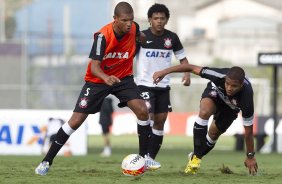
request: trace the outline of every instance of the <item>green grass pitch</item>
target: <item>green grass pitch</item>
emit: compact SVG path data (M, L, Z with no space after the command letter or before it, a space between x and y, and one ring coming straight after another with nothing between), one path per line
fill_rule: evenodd
M122 174L120 166L123 158L128 154L138 152L137 139L137 135L129 135L127 136L112 136L113 155L108 158L101 158L99 155L102 149L102 140L101 136L89 136L89 154L85 156L64 157L60 156L55 158L54 163L46 176L39 176L34 174L34 169L44 156L0 156L0 183L9 183L13 184L24 183L28 184L35 183L64 184L64 183L73 184L95 183L100 184L130 184L134 183L141 184L166 184L170 183L209 184L215 184L219 183L230 184L248 183L249 184L281 183L282 177L282 154L261 154L257 153L256 156L259 166L259 171L257 176L249 176L247 170L244 166L245 152L233 152L234 144L234 138L228 137L221 137L216 146L202 161L201 167L198 174L191 176L183 173L185 167L187 163L187 155L192 149L192 138L183 136L165 136L163 146L156 160L162 163L162 168L153 172L147 172L140 178L129 177ZM223 174L220 170L223 164L232 170L234 174Z

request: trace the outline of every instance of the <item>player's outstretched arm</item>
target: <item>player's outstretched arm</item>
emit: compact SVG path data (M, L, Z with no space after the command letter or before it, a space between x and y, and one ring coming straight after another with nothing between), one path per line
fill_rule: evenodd
M196 65L186 64L181 64L179 65L173 66L160 71L155 72L153 76L154 83L156 84L162 80L167 74L181 72L190 72L196 75L199 75L202 68L202 67Z
M245 137L246 147L247 153L246 158L244 162L245 166L248 168L250 176L251 175L255 175L257 172L258 166L254 153L254 146L253 131L253 127L252 125L250 126L244 126L245 130Z

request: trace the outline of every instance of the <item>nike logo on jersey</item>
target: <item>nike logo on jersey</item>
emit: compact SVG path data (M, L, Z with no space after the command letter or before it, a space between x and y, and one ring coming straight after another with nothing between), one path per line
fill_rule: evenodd
M109 70L119 65L119 63L115 63L117 64L109 65L111 66L104 65L104 70Z
M146 41L147 44L154 42L152 41Z
M113 52L111 53L112 52L105 54L106 55L102 58L105 59L111 58L124 59L128 59L129 55L129 53L127 52Z
M146 57L155 57L158 58L156 57L165 58L169 58L170 56L170 52L158 51L147 51L146 53Z

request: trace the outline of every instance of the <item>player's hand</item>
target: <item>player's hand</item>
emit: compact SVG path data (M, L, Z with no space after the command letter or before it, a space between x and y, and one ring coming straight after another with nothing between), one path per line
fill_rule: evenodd
M247 168L248 168L250 176L251 175L255 175L257 172L258 167L255 157L251 158L246 158L244 163Z
M109 76L104 80L107 85L111 86L115 84L120 82L120 79L115 76L111 75L112 76Z
M140 34L137 39L137 41L139 41L143 46L145 44L147 40L146 35L142 32L140 32Z
M190 80L190 73L186 72L183 77L182 80L183 85L186 86L190 86L191 81Z
M157 85L165 76L167 74L162 70L163 71L158 71L153 74L153 83Z

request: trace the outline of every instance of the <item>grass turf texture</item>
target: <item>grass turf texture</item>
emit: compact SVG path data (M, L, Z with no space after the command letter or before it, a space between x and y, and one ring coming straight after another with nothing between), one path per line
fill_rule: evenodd
M220 183L231 184L246 183L250 184L267 183L281 183L282 177L281 173L282 169L281 160L281 154L256 154L259 166L259 172L257 176L249 176L247 170L244 166L245 152L233 152L234 143L234 139L230 137L222 137L218 142L214 150L209 153L202 161L201 167L197 175L187 175L183 172L187 162L187 155L192 149L192 138L181 136L166 136L164 140L162 149L157 157L157 161L161 162L162 168L154 172L146 172L144 176L137 178L125 176L121 173L120 165L123 158L130 153L137 153L137 135L130 136L112 136L113 155L108 158L101 158L99 155L102 149L102 140L101 136L90 136L88 144L89 146L89 154L85 156L64 157L60 156L56 158L47 176L39 176L34 174L34 169L41 160L43 156L0 156L0 183L28 183L50 183L54 184L73 183L96 183L100 184L104 183L119 184L136 183L141 184L155 183L153 184L174 183L187 183L191 184L208 183ZM223 165L231 170L233 174L225 174L221 172Z

